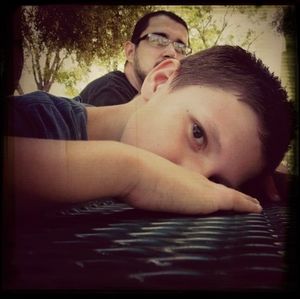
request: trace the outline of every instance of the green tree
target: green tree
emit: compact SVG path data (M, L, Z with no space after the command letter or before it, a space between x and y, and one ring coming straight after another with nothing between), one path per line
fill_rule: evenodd
M260 6L248 6L244 5L236 6L231 5L229 6L222 5L216 6L206 5L198 6L162 6L160 7L174 12L180 15L188 24L190 31L190 42L194 52L198 51L220 44L238 44L248 50L257 38L264 33L262 32L257 32L251 28L246 31L243 36L238 36L234 33L241 25L233 22L232 17L235 15L243 15L243 17L251 22L258 24L263 21L266 21L266 11Z
M23 44L26 57L31 59L32 69L33 74L36 85L39 90L49 91L53 83L58 80L60 81L65 76L65 72L60 73L64 63L67 58L73 56L80 67L89 66L95 58L101 58L102 61L107 62L115 60L119 57L122 47L123 42L130 36L132 29L130 25L134 24L139 17L147 12L151 11L151 6L98 6L76 5L44 5L42 6L25 6L22 10L22 17L21 22L22 26Z

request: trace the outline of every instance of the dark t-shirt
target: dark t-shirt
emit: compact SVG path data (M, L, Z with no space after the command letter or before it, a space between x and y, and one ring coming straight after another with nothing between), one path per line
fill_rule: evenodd
M123 72L117 71L113 71L95 80L90 83L84 88L80 94L83 103L90 104L96 106L104 106L121 104L129 102L138 92L130 83Z
M87 140L87 113L83 104L77 99L73 100L61 97L57 97L45 92L37 91L21 96L12 96L7 99L7 124L6 129L7 135L22 137L27 137L49 139L76 140Z

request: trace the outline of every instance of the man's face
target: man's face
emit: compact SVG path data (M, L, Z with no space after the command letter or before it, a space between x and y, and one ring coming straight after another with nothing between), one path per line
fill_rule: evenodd
M141 40L135 48L133 58L133 67L137 75L142 83L149 71L151 70L162 61L167 58L174 58L180 60L186 56L180 54L176 52L172 44L170 44L164 48L160 47L155 47L149 44L148 40ZM158 33L173 41L184 43L186 45L188 45L188 33L185 27L181 24L164 15L152 17L149 21L149 26L142 32L141 37L149 33Z
M248 105L238 100L235 94L218 88L199 86L189 86L170 92L164 87L156 91L151 99L147 102L130 118L124 131L121 141L153 152L177 164L199 173L215 181L234 188L258 173L262 167L261 143L258 134L259 122L256 114Z

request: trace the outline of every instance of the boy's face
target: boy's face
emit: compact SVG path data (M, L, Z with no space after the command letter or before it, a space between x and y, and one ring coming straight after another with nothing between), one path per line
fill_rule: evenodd
M215 181L231 187L236 187L259 172L263 165L261 150L261 144L258 134L258 119L254 111L246 104L237 100L237 96L230 92L218 88L199 86L188 86L169 93L166 87L161 88L154 93L153 97L134 113L128 122L122 137L121 141L153 152L177 164L199 173Z

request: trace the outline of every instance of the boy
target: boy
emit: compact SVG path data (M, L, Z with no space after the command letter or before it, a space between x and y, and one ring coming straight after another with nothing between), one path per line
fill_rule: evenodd
M38 92L10 99L8 134L16 136L8 138L6 166L8 191L18 200L35 200L39 202L80 202L108 196L117 197L138 208L189 214L205 214L221 210L232 210L244 212L260 212L262 208L257 200L236 190L241 184L258 175L272 173L283 158L291 138L291 125L290 106L285 92L278 81L261 62L240 47L218 46L187 57L181 61L169 59L156 66L145 78L140 94L127 104L103 107L84 107L80 103Z

